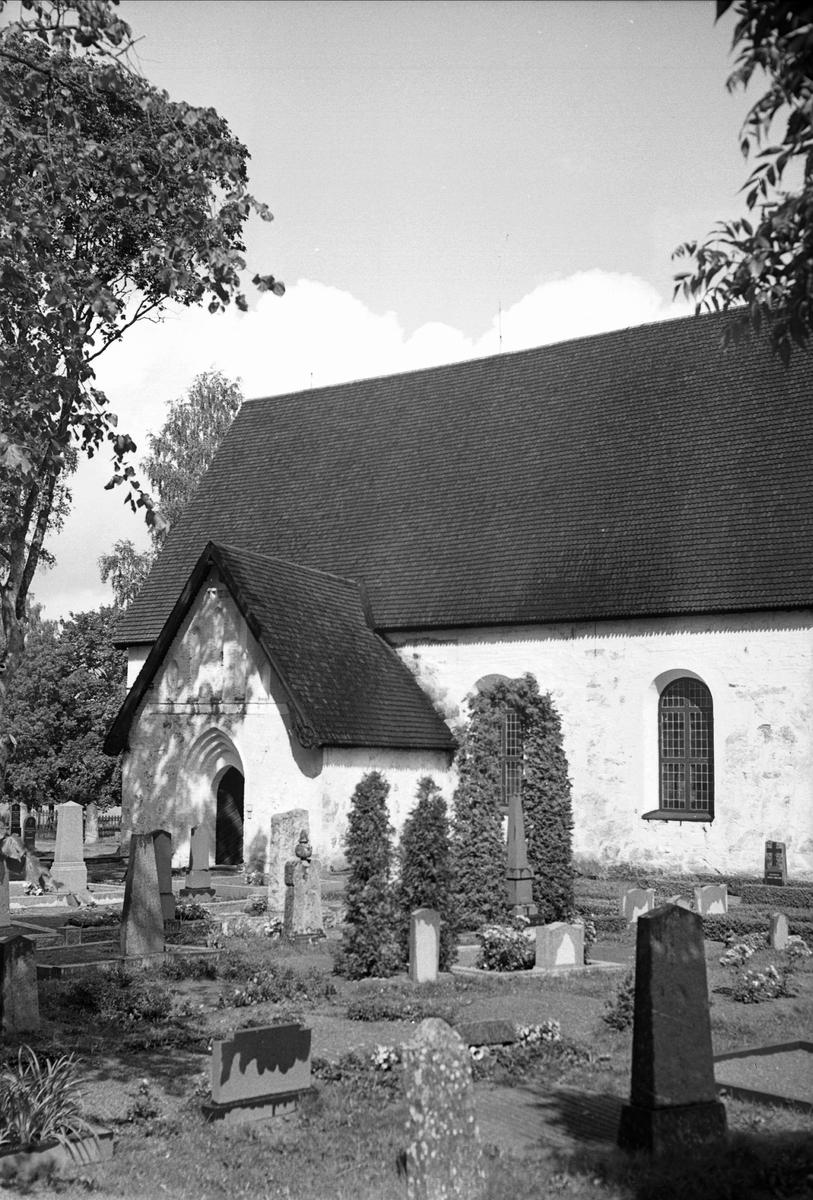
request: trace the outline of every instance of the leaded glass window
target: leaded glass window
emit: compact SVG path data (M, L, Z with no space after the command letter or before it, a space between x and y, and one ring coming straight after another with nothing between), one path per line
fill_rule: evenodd
M661 694L659 704L660 750L660 809L668 812L706 813L713 817L714 787L713 762L713 705L710 691L701 681L691 678L680 678L667 685Z
M523 736L521 718L515 709L509 708L503 713L501 757L501 796L503 808L507 809L513 796L521 796L521 789L523 770Z

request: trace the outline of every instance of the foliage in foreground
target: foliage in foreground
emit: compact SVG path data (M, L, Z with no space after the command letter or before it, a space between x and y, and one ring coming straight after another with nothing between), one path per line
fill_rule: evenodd
M449 824L445 800L431 777L427 776L418 781L417 803L404 824L399 850L401 862L401 871L397 894L400 922L399 937L402 961L408 965L410 914L415 910L424 907L436 910L440 917L439 971L448 972L457 957L457 936Z
M623 977L619 983L613 996L608 999L603 1019L606 1024L616 1031L623 1031L632 1027L634 1020L635 990L635 970L630 970Z
M477 934L481 947L476 966L481 969L505 972L532 969L536 964L536 939L535 930L528 931L526 919L515 919L512 925L488 925L479 930Z
M345 890L346 926L336 964L336 972L352 980L372 976L386 977L395 973L401 967L391 877L393 857L392 834L387 805L389 785L379 771L373 771L363 777L354 791L345 844L349 875Z
M730 92L746 88L755 75L766 78L767 88L751 107L740 134L740 148L746 160L753 149L757 160L743 188L750 217L721 223L703 243L686 242L674 255L688 259L691 268L676 275L676 290L697 303L697 309L736 309L723 333L727 341L740 336L748 321L757 332L765 326L773 349L787 364L794 345L805 346L813 331L813 115L809 82L813 76L813 29L810 6L778 0L737 0L732 50L738 52L735 66L726 83ZM789 191L785 183L786 174L802 172L801 186ZM717 0L717 17L733 6L730 0Z
M62 1056L55 1059L39 1058L29 1046L21 1046L15 1064L4 1066L0 1071L0 1150L12 1148L27 1148L54 1142L63 1144L74 1136L83 1136L92 1132L82 1113L82 1100L73 1056Z

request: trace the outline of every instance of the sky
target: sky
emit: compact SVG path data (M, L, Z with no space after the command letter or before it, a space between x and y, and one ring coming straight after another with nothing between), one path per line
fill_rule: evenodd
M716 23L714 0L359 0L123 0L119 12L133 26L142 73L174 99L215 108L249 149L251 191L272 208L273 224L253 219L246 228L247 276L272 273L287 284L284 298L253 294L248 314L184 310L135 328L97 361L97 382L142 453L147 432L161 429L169 402L181 396L197 374L214 367L240 380L249 399L538 345L686 314L687 307L672 304L673 249L743 211L740 189L747 175L737 136L752 95L727 93L733 14ZM37 574L33 591L51 618L113 602L110 588L100 582L97 560L121 538L148 545L144 520L124 507L122 490L103 491L112 466L104 456L83 464L72 480L74 508L62 531L48 540L57 566Z

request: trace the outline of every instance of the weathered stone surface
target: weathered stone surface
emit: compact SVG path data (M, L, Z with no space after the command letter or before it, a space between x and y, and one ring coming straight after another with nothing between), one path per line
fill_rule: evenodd
M130 854L125 880L125 890L120 938L121 953L125 956L144 956L162 953L164 949L164 928L153 834L133 834L130 841Z
M782 951L787 948L789 940L789 934L788 921L786 915L780 912L776 912L771 915L769 931L769 943L771 947L776 950Z
M534 873L529 864L522 806L520 793L516 790L510 797L508 811L507 854L506 881L509 907L513 915L536 916L538 911L537 906L533 903L532 890Z
M584 925L555 922L550 924L536 927L536 951L535 970L546 970L571 966L575 967L584 965Z
M440 927L440 914L435 910L428 908L422 908L411 912L410 917L409 946L409 977L412 982L419 983L436 982L438 975Z
M293 859L286 864L284 875L286 890L283 921L283 932L285 937L296 937L306 935L319 935L324 933L321 903L320 867L317 860Z
M5 858L0 853L0 932L11 928L10 907L10 885L8 868Z
M40 1027L39 1017L35 941L23 935L6 931L0 933L0 1030L3 1035L36 1030Z
M83 811L81 805L71 802L57 805L57 831L54 861L51 870L51 877L60 890L74 892L87 891L87 872L83 858Z
M626 1149L659 1152L682 1144L689 1145L716 1141L725 1133L725 1110L718 1100L714 1073L702 918L696 913L668 904L638 918L631 1096L622 1113L619 1141Z
M515 1022L501 1020L481 1021L460 1023L455 1026L456 1030L466 1045L471 1046L514 1044L518 1039Z
M481 1150L477 1128L469 1051L458 1034L441 1019L428 1019L421 1023L414 1039L403 1046L405 1094L408 1106L407 1200L476 1200L484 1194L485 1184Z
M271 817L269 851L268 913L272 917L282 917L285 907L285 864L295 856L295 849L303 830L309 833L309 818L307 809L299 808L275 814Z
M765 841L764 884L783 886L787 883L787 865L786 846L785 842Z
M215 1039L212 1044L211 1077L212 1101L217 1104L234 1104L263 1097L307 1089L311 1084L311 1030L298 1024L291 1024L239 1030L230 1039Z
M694 889L696 909L701 916L714 915L728 913L728 899L727 884L720 885L711 885L699 886Z
M211 885L211 877L209 864L210 858L210 840L207 828L203 824L191 829L189 866L185 880L185 884L180 893L181 897L205 895L214 896L214 889Z
M175 899L172 887L172 841L171 834L164 830L156 830L151 833L154 846L158 882L163 921L171 921L175 919Z
M641 915L652 910L655 904L655 894L654 889L628 888L621 893L620 902L620 913L629 923L635 923Z
M99 838L98 807L92 800L85 808L84 821L84 838L85 844L94 844L98 842Z

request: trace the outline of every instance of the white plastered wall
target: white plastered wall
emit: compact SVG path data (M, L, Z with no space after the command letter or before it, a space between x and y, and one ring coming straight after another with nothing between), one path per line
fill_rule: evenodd
M388 636L447 719L464 719L466 698L481 677L496 673L513 678L530 671L543 691L551 693L562 719L564 741L573 787L575 852L604 863L627 862L679 870L761 873L766 839L786 841L791 876L813 878L813 741L811 737L811 684L813 680L813 613L807 611L464 630L437 631L430 637L401 633ZM658 697L664 685L682 674L700 678L711 690L714 705L715 819L709 824L642 820L643 813L658 809Z
M398 831L414 802L418 779L431 773L441 784L448 769L448 755L438 752L346 748L304 749L291 732L291 719L283 690L225 586L211 573L199 592L138 709L130 729L129 748L123 759L123 837L161 827L172 832L174 866L187 865L190 828L202 823L208 825L213 856L217 785L228 767L235 767L245 776L244 847L246 861L265 862L272 814L299 807L308 810L311 837L316 853L329 866L342 866L344 837L353 789L368 770L379 769L388 780L391 821ZM132 684L146 656L145 647L135 647Z

